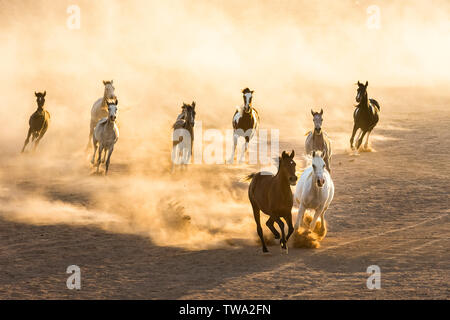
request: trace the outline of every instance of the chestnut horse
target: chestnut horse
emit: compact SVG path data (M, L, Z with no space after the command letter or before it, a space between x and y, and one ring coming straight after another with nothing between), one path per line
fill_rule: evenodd
M253 173L247 176L245 180L251 180L248 191L249 199L251 203L259 237L261 241L264 252L268 252L263 236L263 233L260 222L260 211L270 216L266 223L267 227L272 231L276 239L280 239L281 248L287 251L287 242L293 231L294 231L291 212L293 204L293 197L290 185L296 185L297 177L295 173L296 164L293 159L295 154L294 149L290 155L284 151L279 159L279 166L277 174L274 177L271 173L263 172ZM288 233L285 237L284 224L280 218L284 218L288 226ZM274 227L274 222L276 221L281 231L281 240L279 232Z

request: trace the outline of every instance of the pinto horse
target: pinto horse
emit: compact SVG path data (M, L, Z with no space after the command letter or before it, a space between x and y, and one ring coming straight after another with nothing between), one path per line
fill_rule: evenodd
M178 115L177 119L173 125L172 144L172 172L175 168L175 165L187 165L189 162L192 155L193 144L194 138L194 129L196 112L195 109L196 103L193 101L191 105L183 103L182 108L182 112Z
M371 132L378 122L379 120L380 105L376 100L368 98L367 90L368 84L367 80L364 85L358 81L357 86L358 84L357 94L355 99L357 103L356 108L353 115L354 121L353 131L350 140L350 145L352 150L354 150L353 142L357 130L360 129L356 144L356 150L358 150L361 145L363 141L364 136L367 134L366 142L364 146L365 150L369 148L369 137Z
M266 223L267 227L272 231L276 239L280 239L281 248L287 251L287 242L293 231L294 231L291 212L293 204L293 197L290 185L296 185L297 178L295 171L296 164L293 159L295 154L294 149L290 155L284 151L279 159L279 166L277 174L274 176L267 172L252 173L245 178L251 181L248 191L249 199L252 206L255 220L257 227L257 232L262 244L263 252L268 252L263 236L263 233L260 222L260 211L270 216ZM288 233L285 237L284 224L280 218L284 218L288 226ZM281 231L281 240L279 232L274 227L276 221Z
M252 139L259 125L259 116L257 110L252 107L252 102L253 92L249 88L245 88L242 92L243 93L244 105L236 110L234 114L232 122L233 130L233 143L232 154L228 162L232 164L234 161L235 152L239 136L240 137L245 137L245 142L242 151L240 155L240 163L244 158L246 150L247 151L250 140Z

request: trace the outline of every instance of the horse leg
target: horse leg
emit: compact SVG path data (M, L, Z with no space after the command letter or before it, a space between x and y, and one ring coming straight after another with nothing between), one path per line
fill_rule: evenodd
M362 143L364 137L367 132L368 131L363 131L359 138L357 142L356 149L358 150Z
M287 242L294 231L294 229L292 221L292 213L289 211L285 216L284 218L288 226L288 233L286 237L286 240Z
M87 146L86 144L86 148L85 150L87 151L89 149L91 140L92 140L95 126L95 123L93 124L91 119L90 126L90 131Z
M263 252L268 252L268 250L264 241L262 227L261 229L260 218L260 210L258 206L251 201L250 200L253 210L253 212L255 220L257 227L257 232L262 244L263 250Z
M369 149L369 137L371 133L372 130L369 130L367 133L366 141L364 147L366 150Z
M315 210L315 212L312 222L311 220L310 227L309 225L311 231L314 231L315 226L317 221L319 217L323 216L324 212L327 208L326 206L325 209L323 205L321 206Z
M300 224L300 218L302 222L302 227L303 225L303 217L306 210L305 205L304 207L303 203L300 203L298 213L296 220L295 226L294 229L297 230L299 228Z
M182 151L181 158L182 160L181 161L182 167L185 171L187 168L187 150L186 146L183 146Z
M357 124L356 126L356 122L353 127L352 136L351 134L350 143L351 149L354 150L354 148L353 143L356 132L358 129Z
M233 164L235 155L235 152L237 144L238 137L237 135L233 133L233 144L231 157L228 162L231 164Z
M326 224L324 217L324 215L328 208L328 206L326 206L322 212L320 216L321 220L321 226L319 231L320 239L318 240L322 240L324 237L325 236Z
M36 140L34 146L34 150L36 149L40 141L43 137L47 130L48 126L46 125L44 125L44 126L40 132L37 139Z
M248 149L249 141L249 137L245 136L245 142L242 149L242 154L241 152L239 163L243 163L241 162L245 161L246 154Z
M92 165L94 165L95 161L95 158L96 152L98 148L98 141L95 140L95 136L93 139L94 152L91 160Z
M279 217L274 221L276 221L280 228L281 232L281 238L280 240L281 248L287 250L286 239L284 228L284 224L280 218Z
M103 151L103 147L104 148L102 144L101 142L98 148L98 151L99 155L97 161L97 171L95 172L99 173L99 168L101 161L101 155Z
M278 231L275 229L274 224L275 220L271 217L267 220L266 225L266 226L271 230L275 237L275 239L280 239L280 235Z
M27 137L25 141L21 152L23 153L25 149L25 148L29 142L29 139L31 135L32 131L31 126L28 131Z
M106 159L106 156L108 151L105 147L103 157L101 163L105 163Z
M114 149L114 145L112 146L111 146L109 150L108 155L106 162L105 176L106 175L107 175L109 167L110 161L111 156ZM105 149L105 156L107 151Z

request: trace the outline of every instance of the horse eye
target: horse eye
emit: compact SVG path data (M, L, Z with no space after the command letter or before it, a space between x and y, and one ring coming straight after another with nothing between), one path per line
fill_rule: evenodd
M312 167L315 169L316 167L313 163Z

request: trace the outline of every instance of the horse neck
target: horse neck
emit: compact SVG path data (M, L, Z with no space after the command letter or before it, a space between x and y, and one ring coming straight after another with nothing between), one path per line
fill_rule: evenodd
M107 91L105 88L104 95L102 101L102 102L101 106L104 107L108 108L107 107Z
M367 108L369 107L369 101L367 91L364 96L363 96L361 101L358 105L358 107Z
M249 110L248 114L246 111L245 113L245 109L243 106L242 111L242 118L251 118L252 114L252 108L253 107L249 106Z
M316 178L316 176L313 168L311 167L312 169L310 177L311 182L310 185L310 192L316 195L319 193L319 188L315 182Z
M288 177L286 175L282 174L281 169L281 165L280 163L280 167L277 173L274 178L275 182L279 184L281 186L289 186L289 184Z

